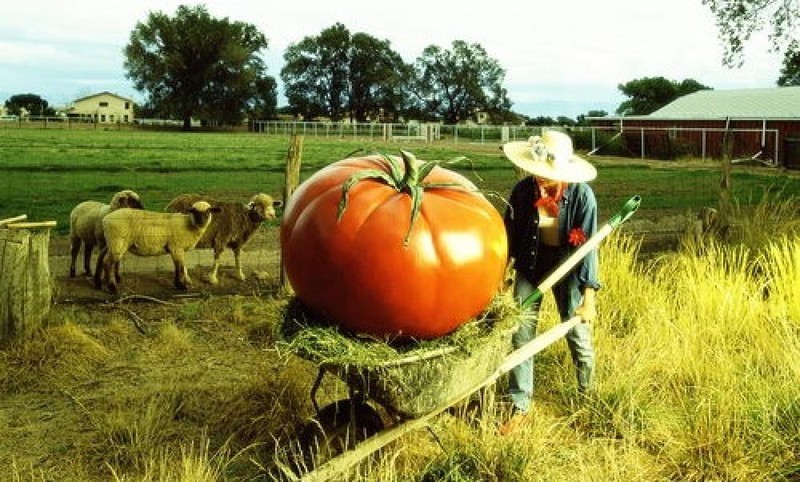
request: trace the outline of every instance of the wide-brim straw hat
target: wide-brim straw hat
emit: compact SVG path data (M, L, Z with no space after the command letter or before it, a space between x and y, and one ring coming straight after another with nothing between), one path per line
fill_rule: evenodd
M519 168L536 176L556 181L572 183L592 181L597 175L596 168L587 161L574 154L572 139L567 134L557 131L546 131L540 136L532 136L526 141L509 142L503 145L503 151L507 158Z

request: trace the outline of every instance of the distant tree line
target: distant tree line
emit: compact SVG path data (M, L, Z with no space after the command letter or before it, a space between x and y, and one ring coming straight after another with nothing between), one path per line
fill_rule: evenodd
M457 123L483 115L493 124L566 125L582 124L587 117L606 117L605 111L591 111L574 119L566 117L529 117L515 113L504 83L505 69L478 44L455 40L448 49L431 44L411 63L406 63L388 41L360 32L352 33L340 23L290 45L284 53L285 64L280 73L288 105L277 111L277 82L267 71L261 53L269 46L266 37L253 24L212 17L203 5L180 5L173 16L154 11L135 25L124 51L124 70L136 88L147 96L143 105L137 107L140 115L181 119L188 130L193 118L236 126L246 119L275 119L280 113L307 120L396 121L411 119ZM775 28L771 37L786 55L777 85L800 85L800 45L792 21L800 12L799 0L702 0L714 13L726 48L723 63L731 65L740 60L744 41L767 22ZM617 86L627 98L615 112L622 115L646 115L684 95L709 88L692 79L674 81L661 77L644 77ZM6 100L8 113L53 114L46 101L35 94L19 94Z

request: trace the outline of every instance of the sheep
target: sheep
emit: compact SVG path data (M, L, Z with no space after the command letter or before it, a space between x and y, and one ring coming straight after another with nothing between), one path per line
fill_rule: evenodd
M250 240L263 221L274 219L276 215L274 208L281 205L281 201L273 201L272 197L266 194L260 193L253 196L247 205L241 203L220 201L210 201L215 206L220 208L220 213L214 217L205 233L197 244L197 248L213 248L214 254L214 260L211 269L203 278L212 285L218 284L218 273L221 256L226 247L231 249L234 253L236 276L238 280L242 281L246 278L242 269L240 257L242 249ZM184 212L202 196L195 194L183 194L174 198L165 209L169 212Z
M138 194L131 190L122 190L113 195L109 205L96 201L84 201L75 206L69 216L70 228L70 251L71 257L69 269L70 277L76 277L76 261L82 244L84 251L84 272L85 276L91 276L90 261L94 248L98 246L98 252L102 251L102 230L101 221L104 216L110 212L122 208L129 208L144 209Z
M185 264L185 252L195 246L207 228L214 213L219 212L219 208L213 207L205 201L198 201L193 204L186 214L174 213L164 213L126 208L114 211L103 217L102 224L105 246L102 254L104 258L103 267L95 271L95 285L99 288L106 285L112 294L116 294L119 281L118 266L125 253L129 251L139 256L154 256L162 254L171 254L174 267L174 286L184 291L192 282Z

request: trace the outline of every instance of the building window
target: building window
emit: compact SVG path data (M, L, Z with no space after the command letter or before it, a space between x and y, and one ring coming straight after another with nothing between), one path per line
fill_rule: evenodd
M100 103L99 101L99 106L102 107L108 107L109 105L107 101L101 101Z
M125 110L129 110L130 108L130 104L129 102L125 102L124 104L124 108Z

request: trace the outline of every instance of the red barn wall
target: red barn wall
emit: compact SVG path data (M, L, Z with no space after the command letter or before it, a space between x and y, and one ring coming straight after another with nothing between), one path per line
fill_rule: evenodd
M632 152L641 152L643 141L646 157L668 159L690 156L722 159L723 140L726 120L666 120L629 118L622 120L623 138L627 148ZM757 155L759 160L774 160L776 164L792 168L800 168L800 120L732 120L727 127L732 130L732 159L747 159ZM592 119L592 125L599 127L612 127L619 129L620 119Z

